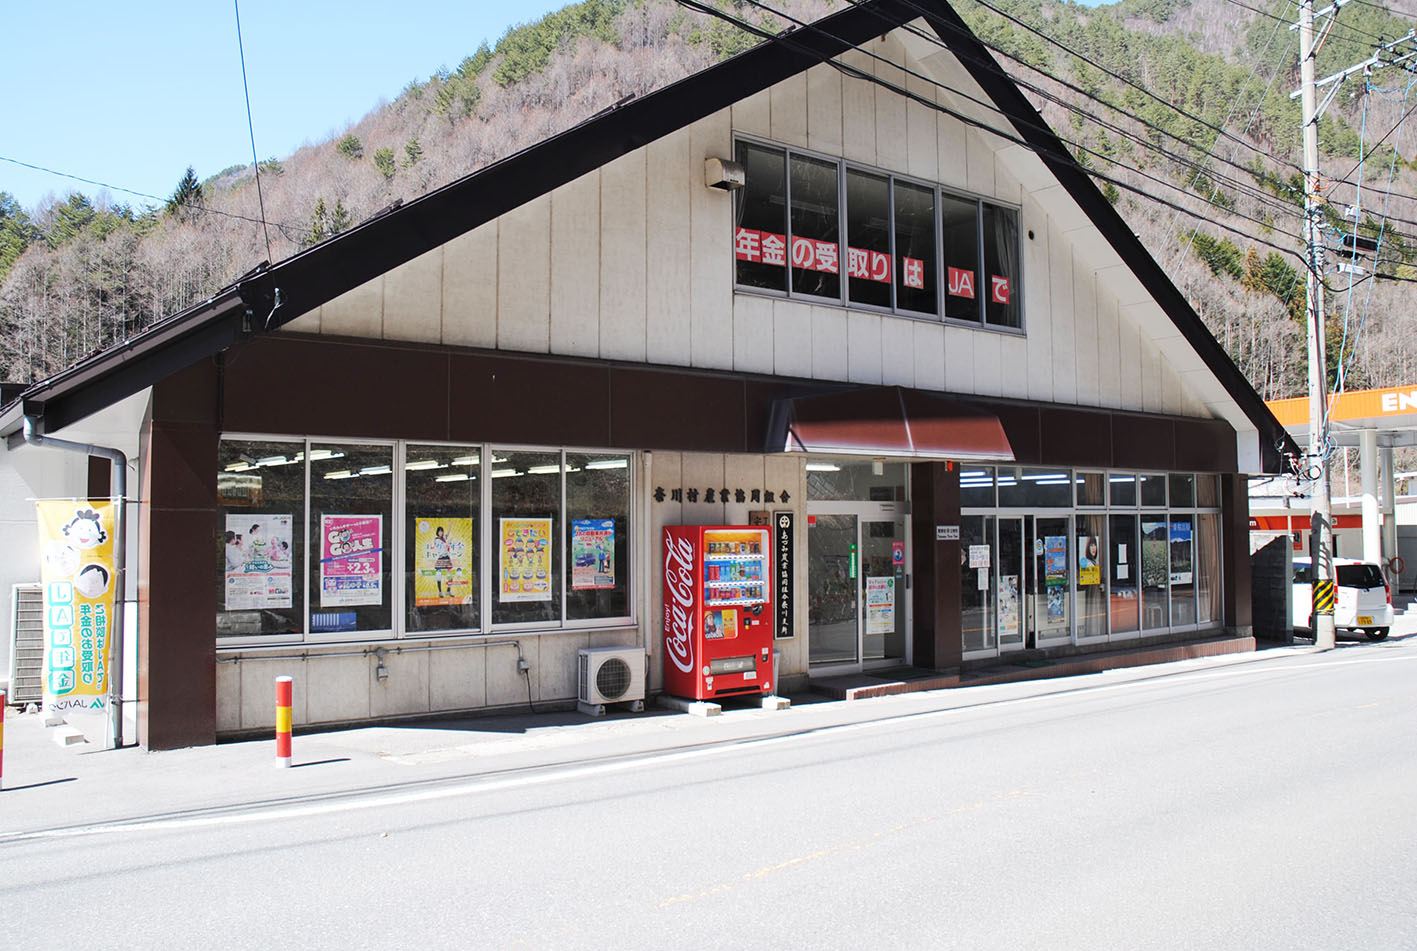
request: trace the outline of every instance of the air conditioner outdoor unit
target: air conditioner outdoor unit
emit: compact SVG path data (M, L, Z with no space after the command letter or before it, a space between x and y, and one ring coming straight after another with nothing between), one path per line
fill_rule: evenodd
M629 703L635 712L642 711L645 692L646 661L644 649L636 647L605 647L580 649L578 658L579 668L579 710L595 717L605 714L605 705L613 703Z

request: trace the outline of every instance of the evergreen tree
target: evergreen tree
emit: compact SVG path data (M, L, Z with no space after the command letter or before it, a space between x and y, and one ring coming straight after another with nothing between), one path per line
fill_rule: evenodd
M352 133L348 133L336 143L336 150L349 159L357 160L363 157L363 145L359 138Z
M393 148L383 147L375 151L373 162L376 168L386 180L392 180L396 172L396 166Z
M11 194L0 190L0 280L4 279L15 262L28 246L38 238L38 232L27 214Z
M165 210L166 214L177 217L181 220L186 220L199 209L203 199L202 187L195 174L193 167L189 166L166 205Z

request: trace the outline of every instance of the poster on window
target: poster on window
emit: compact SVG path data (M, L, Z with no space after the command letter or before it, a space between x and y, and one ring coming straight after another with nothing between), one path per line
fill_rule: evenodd
M293 516L289 514L262 515L242 514L227 514L224 538L225 568L225 609L229 611L291 608L293 603L292 560L292 532Z
M382 605L382 515L322 515L320 541L320 604L321 608Z
M415 564L414 568L415 606L427 606L469 604L473 602L471 561L473 528L471 518L419 517L414 522L415 535L414 542Z
M552 600L551 557L552 518L504 518L499 521L500 552L499 561L499 602L548 601Z
M999 634L1001 639L1018 636L1020 628L1019 605L1019 575L1001 575L999 593Z
M1079 566L1078 581L1079 586L1094 586L1100 584L1100 541L1098 536L1080 536L1078 540L1078 562Z
M1170 580L1172 584L1190 584L1192 580L1192 522L1187 521L1171 521L1169 530L1170 548Z
M571 551L572 555L572 586L573 590L613 589L615 585L614 542L614 521L610 519L572 519Z
M867 635L889 634L895 631L895 616L896 602L895 581L894 577L872 577L868 576L866 580L866 599Z
M46 500L36 502L41 579L43 591L43 651L41 692L46 713L106 709L111 648L110 625L115 607L114 548L114 509L111 501Z

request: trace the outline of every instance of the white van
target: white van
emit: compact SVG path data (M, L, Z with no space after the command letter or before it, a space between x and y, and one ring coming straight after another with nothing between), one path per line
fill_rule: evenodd
M1387 638L1393 619L1391 589L1377 565L1348 559L1334 558L1337 589L1337 598L1335 608L1335 626L1338 631L1361 632L1370 640L1379 641ZM1293 624L1296 629L1311 630L1313 568L1309 556L1293 559Z

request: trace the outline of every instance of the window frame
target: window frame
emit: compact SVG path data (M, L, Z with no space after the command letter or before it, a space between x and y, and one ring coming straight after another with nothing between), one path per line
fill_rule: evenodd
M1026 232L1022 206L992 197L946 187L937 182L805 148L791 146L755 135L734 132L732 152L736 156L739 142L784 153L785 222L787 247L785 291L738 283L736 258L734 262L733 292L841 308L1014 336L1027 336L1027 316L1023 292L1026 263L1023 241ZM834 164L837 170L838 262L840 293L835 299L794 290L791 272L792 215L791 166L794 155ZM846 175L849 169L887 179L888 224L892 270L889 306L851 302L848 264ZM899 307L897 287L897 236L895 186L896 180L931 190L933 198L934 251L936 282L936 304L934 313ZM946 317L947 278L944 255L942 201L944 197L972 203L975 207L977 320ZM1011 212L1017 220L1018 273L1013 278L1013 303L1018 313L1017 327L988 322L984 282L984 209L986 205ZM734 235L730 233L728 246L734 248Z

